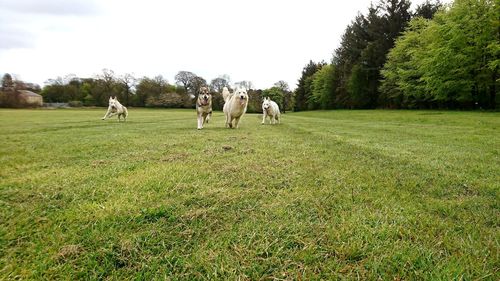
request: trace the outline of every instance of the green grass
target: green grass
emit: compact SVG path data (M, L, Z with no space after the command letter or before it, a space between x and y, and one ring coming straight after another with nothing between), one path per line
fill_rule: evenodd
M115 119L100 121L105 109L83 110L0 110L0 279L140 279L205 280L209 279L292 280L371 279L496 280L500 278L499 238L500 214L500 113L419 111L323 111L284 114L281 126L260 125L260 115L246 114L238 130L223 129L223 116L219 111L203 131L196 131L195 110L162 110L130 109L129 121L120 124Z

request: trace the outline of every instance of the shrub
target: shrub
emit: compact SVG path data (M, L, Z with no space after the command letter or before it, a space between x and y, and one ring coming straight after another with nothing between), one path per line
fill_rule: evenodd
M69 101L68 104L70 107L81 107L83 106L83 102L81 101Z

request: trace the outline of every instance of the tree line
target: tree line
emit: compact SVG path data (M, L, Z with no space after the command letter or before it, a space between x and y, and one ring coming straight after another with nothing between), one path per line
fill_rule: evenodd
M331 63L310 61L304 68L295 91L295 110L331 109L336 108L411 108L423 109L432 108L465 109L483 108L496 109L500 101L496 94L499 82L500 33L499 4L493 0L455 0L451 5L444 5L439 2L426 2L418 6L414 12L410 11L410 0L382 0L376 5L371 4L366 15L358 14L344 32L340 45L335 51Z
M222 75L208 82L202 77L188 71L179 71L175 76L175 83L171 84L162 76L136 78L130 73L120 75L109 69L103 69L101 74L91 78L81 78L74 75L49 79L43 89L24 86L31 85L18 80L13 80L10 74L4 74L5 87L0 87L0 106L9 107L22 107L20 103L16 101L16 92L20 90L30 90L42 95L45 103L67 103L71 106L107 106L109 97L116 96L125 106L140 107L189 108L194 108L199 89L203 86L209 87L213 95L213 108L221 111L224 103L221 93L224 86L232 90L232 85L247 88L250 99L247 112L261 112L261 103L264 97L270 97L279 104L283 110L293 110L293 92L290 91L289 86L285 81L278 81L270 89L254 89L252 82L247 80L231 83L230 75Z

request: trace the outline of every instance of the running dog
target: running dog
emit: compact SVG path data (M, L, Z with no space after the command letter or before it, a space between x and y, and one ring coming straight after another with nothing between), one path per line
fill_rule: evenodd
M224 114L226 119L225 124L226 128L238 128L238 124L241 118L245 113L247 109L248 101L248 96L246 88L237 88L233 93L229 93L228 89L224 86L222 95L223 95L225 103L223 109Z
M198 130L203 129L203 124L208 123L211 117L212 111L212 96L209 91L208 87L201 87L199 91L198 97L196 105L197 117L198 123L197 128Z
M262 123L260 124L265 124L266 117L268 117L269 115L270 120L270 124L276 124L276 120L277 121L279 125L280 121L280 112L278 104L270 99L269 97L265 98L262 105L263 115Z
M118 115L118 121L121 121L121 117L123 116L123 121L125 121L128 116L128 112L127 108L120 103L117 99L116 97L110 97L109 100L109 104L108 109L102 120L104 120L111 117L115 115Z

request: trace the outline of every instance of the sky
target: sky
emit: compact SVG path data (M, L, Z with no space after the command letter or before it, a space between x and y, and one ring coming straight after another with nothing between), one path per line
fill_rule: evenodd
M161 75L171 83L175 83L174 76L180 71L190 71L210 81L224 74L229 75L232 83L244 80L251 81L255 88L268 88L281 79L287 82L294 89L303 68L309 61L330 61L346 27L359 12L366 14L372 0L355 0L343 1L321 0L288 1L284 0L214 0L210 1L196 0L162 1L142 0L0 0L0 74L9 73L24 81L44 85L45 81L70 74L80 77L93 77L101 73L103 69L111 69L118 75L130 73L137 77ZM413 7L425 0L413 0Z

